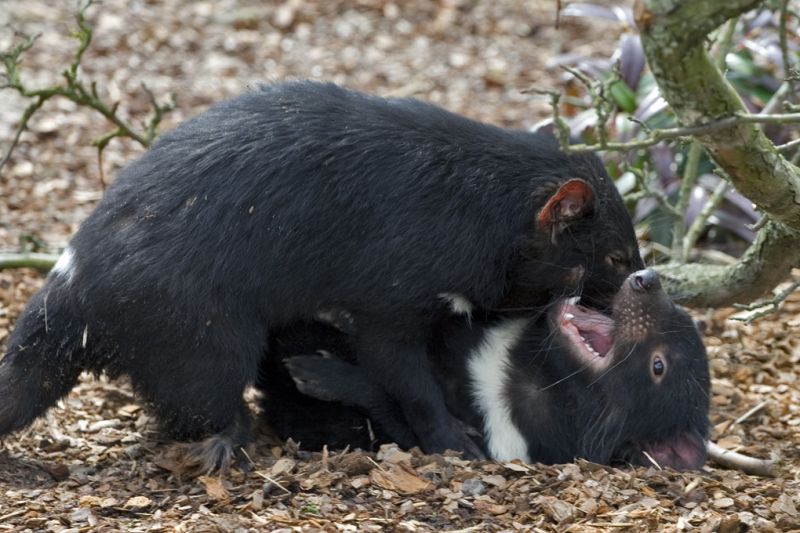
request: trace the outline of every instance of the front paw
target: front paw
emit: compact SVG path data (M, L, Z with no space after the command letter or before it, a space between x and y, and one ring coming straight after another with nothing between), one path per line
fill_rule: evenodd
M483 460L487 458L481 446L472 439L468 434L466 430L468 426L454 417L450 417L449 421L438 429L428 433L427 438L420 438L424 450L429 453L441 453L447 450L462 452L465 459L478 460Z

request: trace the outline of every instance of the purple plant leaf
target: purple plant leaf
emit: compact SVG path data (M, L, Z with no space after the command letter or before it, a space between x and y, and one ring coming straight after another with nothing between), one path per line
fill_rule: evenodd
M596 125L597 121L597 115L595 109L588 109L569 119L570 134L574 137L582 137L583 132L587 129Z
M672 183L677 183L677 178L672 168L672 164L675 156L674 151L666 144L660 143L650 148L650 158L654 169L659 179L659 183L666 188Z
M562 16L569 16L589 18L597 18L615 21L625 24L631 28L636 28L635 21L632 9L626 6L615 5L611 6L602 6L594 4L582 3L574 3L563 8L561 12Z
M754 16L749 20L747 26L749 31L755 28L761 28L767 26L774 26L774 21L775 13L769 10L764 10L760 11Z
M639 124L628 120L628 116L623 114L617 114L614 118L615 137L622 142L627 142L634 138L641 128Z
M619 51L620 70L622 80L634 91L637 89L643 73L646 62L640 38L640 36L626 33L621 36L620 40Z
M755 236L755 232L742 223L741 218L726 209L719 209L714 212L713 218L712 216L714 224L722 228L735 234L748 242L752 242Z
M743 47L751 52L755 56L759 56L765 58L768 62L783 69L783 60L780 48L776 39L774 36L764 37L756 39L744 39L742 42Z
M754 223L760 218L760 214L754 209L751 201L746 198L736 191L734 190L728 190L725 195L725 200L736 206L740 212L744 215L743 219L743 223Z
M634 114L637 119L644 122L648 120L658 113L667 108L668 106L667 102L661 97L659 89L657 85L654 85L653 87L644 98L642 98L637 109Z
M708 200L709 195L705 188L701 186L695 186L691 193L684 220L687 226L691 225L697 218Z
M728 189L725 195L725 201L731 204L744 215L741 223L748 224L757 221L760 217L759 213L753 209L753 203L734 189ZM699 184L708 191L713 191L721 180L719 176L707 173L700 176Z
M546 62L545 67L549 69L556 68L562 66L567 66L578 69L592 76L597 76L609 72L613 64L611 60L606 58L589 58L582 54L569 53L560 55L550 59ZM567 76L572 76L571 74L567 73Z
M588 18L596 18L614 21L620 21L618 14L612 7L602 6L594 4L582 3L575 3L565 6L561 11L561 15L566 16Z
M647 197L638 201L635 208L633 218L634 223L637 224L640 222L655 210L659 205L657 200L653 198Z
M555 127L554 123L552 118L546 118L536 123L530 127L528 131L532 133L545 133L554 135Z
M613 7L614 10L618 12L618 16L620 16L622 21L624 16L624 20L630 29L637 32L637 26L632 7L618 5Z

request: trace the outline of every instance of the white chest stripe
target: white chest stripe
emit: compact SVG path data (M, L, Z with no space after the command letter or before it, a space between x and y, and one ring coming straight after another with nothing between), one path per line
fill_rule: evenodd
M470 355L468 364L472 387L473 402L484 417L484 431L491 457L496 460L506 460L519 459L529 462L527 444L512 420L508 396L506 392L507 370L509 362L509 351L516 343L527 320L520 319L507 322L488 330L481 344Z

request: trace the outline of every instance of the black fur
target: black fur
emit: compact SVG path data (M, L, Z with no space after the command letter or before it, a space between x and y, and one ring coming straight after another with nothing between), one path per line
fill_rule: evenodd
M254 379L271 330L331 308L349 310L360 327L354 343L361 364L397 399L426 451L454 448L481 453L447 411L424 352L441 293L459 293L481 308L545 302L569 280L597 306L603 306L627 273L641 266L632 225L619 195L595 155L564 156L550 137L501 129L472 121L419 101L370 97L329 84L298 82L266 86L219 104L161 137L146 154L123 170L69 244L75 258L70 273L54 272L24 311L8 343L8 354L0 363L0 436L28 423L69 390L80 370L129 375L135 389L154 409L167 431L178 439L195 439L220 432L235 447L249 440L249 420L241 391ZM567 180L581 178L593 192L577 216L566 216L550 201ZM609 263L612 251L623 258Z
M705 349L690 317L666 298L652 270L634 274L619 293L614 306L614 346L600 368L588 367L558 325L563 319L559 305L537 318L528 319L508 351L503 390L496 402L507 402L513 422L525 444L524 460L548 463L562 463L580 457L599 463L651 464L644 451L663 466L685 469L699 468L705 460L704 442L708 435L709 375ZM342 333L323 326L303 324L293 331L304 331L302 338L285 330L272 358L284 357L297 386L288 381L286 386L336 403L319 402L315 412L324 413L325 425L306 425L307 420L295 416L297 403L272 386L264 393L265 419L282 436L295 438L311 449L333 441L337 445L364 446L366 438L364 431L351 440L345 439L339 421L349 416L371 416L378 443L388 440L382 428L400 423L390 397L356 365ZM465 423L481 429L490 456L502 460L511 459L508 442L499 442L478 400L481 386L469 367L477 352L492 334L510 326L512 319L473 316L471 324L460 316L444 321L428 349L451 412ZM650 371L656 353L667 370L657 383ZM329 350L338 357L305 356L312 348Z

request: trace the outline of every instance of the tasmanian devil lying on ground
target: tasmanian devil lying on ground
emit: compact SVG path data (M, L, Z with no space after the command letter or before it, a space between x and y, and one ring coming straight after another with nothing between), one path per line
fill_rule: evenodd
M630 275L614 300L612 318L560 298L537 318L450 317L435 334L429 347L432 367L452 413L467 425L478 429L487 454L497 460L521 459L535 462L560 463L579 457L600 463L626 463L698 470L705 462L705 441L708 435L709 373L704 346L691 318L666 297L653 270L644 270ZM386 443L389 434L403 434L404 412L386 391L355 363L344 333L316 324L290 327L274 336L274 348L264 363L267 370L258 383L263 389L264 416L282 437L296 439L305 447L338 446L369 447L373 436ZM279 357L283 357L300 390L316 397L359 407L351 408L302 396L284 371L282 378ZM411 429L406 427L407 445L415 443ZM305 355L323 349L329 356ZM370 434L365 415L371 420L374 433Z
M40 292L33 296L17 322L0 365L0 436L26 426L72 388L82 370L129 376L134 387L175 439L202 440L188 449L188 459L202 468L222 467L250 436L249 415L241 393L255 378L272 329L344 308L359 326L352 342L361 367L394 399L424 451L459 450L476 457L482 453L447 410L426 354L436 310L446 301L457 307L490 308L542 304L566 289L580 291L585 305L604 308L627 274L642 267L633 228L619 194L595 155L563 155L551 137L487 126L415 100L370 97L329 84L298 82L265 86L218 105L160 137L147 153L123 170L68 245Z

